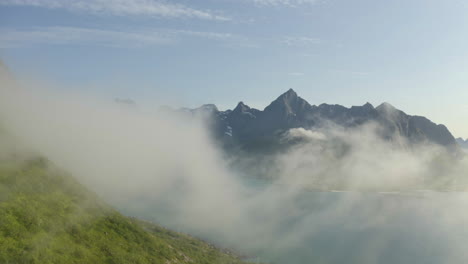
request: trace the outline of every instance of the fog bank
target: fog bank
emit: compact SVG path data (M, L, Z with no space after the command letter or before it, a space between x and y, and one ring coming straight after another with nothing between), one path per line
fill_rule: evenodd
M236 168L229 167L221 151L210 137L202 120L185 118L168 112L144 111L88 96L54 92L45 88L14 87L2 84L0 95L0 122L3 128L31 151L46 157L59 166L69 171L80 181L111 203L131 215L157 221L169 227L184 231L215 241L221 246L230 247L280 263L305 263L313 261L331 263L466 263L468 259L463 247L468 241L468 234L461 228L468 224L467 197L464 193L421 192L414 190L431 188L437 190L465 190L468 165L466 159L454 159L438 146L422 145L409 149L381 139L376 132L376 124L371 124L352 130L329 128L313 131L294 129L285 134L285 140L300 138L302 143L291 147L288 151L269 156L269 163L257 162L257 169L272 174L271 182L240 177ZM243 157L254 161L255 157ZM326 192L309 191L319 189ZM349 192L330 191L354 190Z

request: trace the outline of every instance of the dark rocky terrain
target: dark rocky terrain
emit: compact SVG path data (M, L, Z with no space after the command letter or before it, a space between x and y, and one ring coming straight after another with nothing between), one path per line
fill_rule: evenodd
M410 144L425 143L433 143L453 150L457 148L457 142L449 130L443 125L434 123L425 117L409 115L386 102L376 107L368 103L361 106L353 106L349 108L340 105L322 104L317 106L309 104L306 100L298 96L294 90L290 89L281 95L263 110L252 108L241 102L232 110L220 111L212 104L207 104L195 109L184 109L180 111L194 115L206 117L216 138L220 139L224 143L230 146L234 145L249 150L256 150L275 145L279 142L279 137L285 132L293 128L301 128L313 130L329 127L338 127L346 129L358 127L369 122L375 122L379 127L379 135L386 140L403 141Z

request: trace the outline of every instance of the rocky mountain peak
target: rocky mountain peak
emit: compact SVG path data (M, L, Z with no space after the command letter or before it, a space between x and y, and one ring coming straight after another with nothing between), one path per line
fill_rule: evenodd
M291 88L289 89L284 93L280 96L291 97L297 97L297 93Z
M379 112L393 112L397 110L394 106L387 102L385 102L383 103L376 108Z
M362 106L365 108L370 109L374 109L374 106L370 103L368 102Z
M349 108L339 105L322 104L318 106L312 106L305 100L298 96L294 89L289 89L278 97L262 111L247 106L243 102L239 102L234 110L218 111L214 104L206 105L191 111L208 113L208 117L216 119L213 126L218 135L229 135L229 140L245 147L249 146L253 148L257 145L267 141L271 144L279 140L278 135L293 128L299 128L310 129L324 127L333 124L347 129L352 128L371 122L377 123L381 128L379 134L383 139L390 140L400 137L407 139L411 144L430 142L444 146L451 150L456 149L458 140L459 146L465 143L463 139L456 140L445 126L435 124L425 117L409 115L387 103L383 103L375 108L370 102L360 106L353 106Z
M282 94L274 101L268 106L263 110L266 112L270 112L279 114L283 116L291 115L295 115L302 112L307 109L311 107L309 103L297 95L297 94L293 89L289 89L289 90Z
M251 109L250 107L246 105L245 105L242 101L237 104L236 108L234 108L233 112L237 113L240 112L240 113L247 112Z

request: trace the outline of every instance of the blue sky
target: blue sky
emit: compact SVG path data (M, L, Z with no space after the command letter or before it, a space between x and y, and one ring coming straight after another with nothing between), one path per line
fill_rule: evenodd
M262 108L287 89L292 88L312 104L335 103L347 106L360 105L369 102L375 105L387 101L410 114L424 115L436 122L446 124L455 136L468 137L468 0L204 0L16 0L0 0L0 57L17 76L42 79L64 89L83 91L110 98L131 98L144 105L168 104L193 107L206 103L216 103L221 109L232 108L241 100L251 106Z

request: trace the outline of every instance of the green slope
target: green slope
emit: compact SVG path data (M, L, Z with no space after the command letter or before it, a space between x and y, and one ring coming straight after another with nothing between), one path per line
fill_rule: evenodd
M125 217L102 202L92 193L88 191L70 176L52 166L44 159L39 158L25 161L0 161L0 263L139 263L244 263L233 255L219 250L208 244L183 234L173 232L152 224Z

